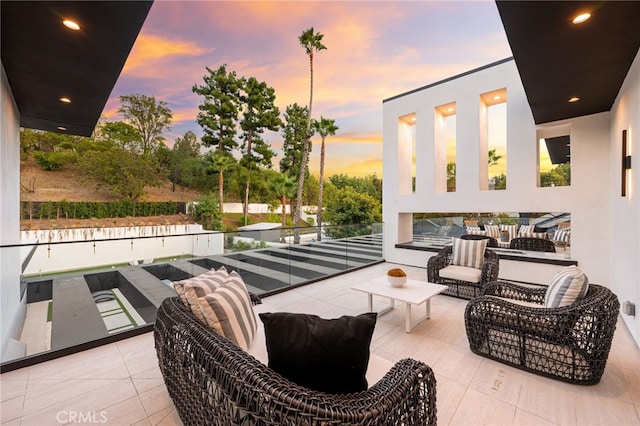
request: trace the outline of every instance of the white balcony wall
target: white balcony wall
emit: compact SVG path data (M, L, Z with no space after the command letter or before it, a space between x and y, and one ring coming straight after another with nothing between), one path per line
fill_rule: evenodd
M613 249L611 253L611 277L612 289L619 297L621 304L628 301L636 305L636 316L621 315L636 341L640 345L640 200L640 132L640 50L627 75L611 111L612 115L610 158L611 177L610 187L612 216L609 239ZM621 174L622 132L626 128L628 135L629 151L632 157L632 167L628 174L629 184L626 198L621 196Z
M546 126L568 126L571 130L572 156L572 185L565 187L543 188L537 187L537 131L543 127L535 125L515 63L509 60L468 73L410 93L386 100L383 105L383 152L384 156L383 183L383 215L385 227L385 257L387 261L425 267L428 258L434 253L395 248L395 244L412 240L410 233L412 212L570 212L572 216L572 241L571 256L593 281L611 287L610 266L611 241L609 235L611 228L611 208L608 201L610 186L609 112L551 124ZM480 94L506 87L507 97L507 189L499 191L483 191L482 178L486 179L486 146L482 146L481 109ZM437 128L435 107L452 102L456 103L457 141L457 191L448 193L438 190L438 176L434 176L434 170L441 170L443 159L434 139ZM399 139L398 134L398 117L416 113L417 167L416 194L402 194L397 189ZM540 281L546 281L548 277L544 276Z
M176 257L185 255L204 256L224 253L224 233L203 231L201 224L184 225L70 229L31 231L22 231L23 241L36 241L40 242L24 273L26 275L31 275L74 270L139 261ZM60 242L71 242L71 244L56 244Z
M19 198L20 194L20 170L19 113L4 70L2 65L0 78L1 104L2 117L0 124L0 245L20 244ZM20 299L20 251L12 249L0 249L0 324L2 328L0 332L0 354L3 361L16 355L8 353L12 339L18 339L25 314L25 305Z

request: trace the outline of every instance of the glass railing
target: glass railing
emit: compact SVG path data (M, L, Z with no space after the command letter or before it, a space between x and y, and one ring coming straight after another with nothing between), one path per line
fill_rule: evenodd
M234 270L241 275L249 291L263 297L383 261L383 224L359 224L346 226L323 226L319 241L317 227L276 229L268 227L257 227L253 230L230 232L203 231L199 225L182 225L92 229L61 229L41 231L22 231L22 244L0 246L0 255L3 260L3 277L14 277L15 283L2 282L3 311L2 335L11 337L2 359L2 372L82 350L151 330L155 319L156 309L165 298L177 295L171 284L223 266L229 271Z

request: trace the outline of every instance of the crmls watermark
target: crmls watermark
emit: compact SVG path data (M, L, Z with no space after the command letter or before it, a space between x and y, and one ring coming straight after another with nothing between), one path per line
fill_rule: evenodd
M59 411L56 416L56 420L60 423L64 424L71 423L98 424L102 424L106 423L108 419L106 411L89 411L85 412L79 411Z

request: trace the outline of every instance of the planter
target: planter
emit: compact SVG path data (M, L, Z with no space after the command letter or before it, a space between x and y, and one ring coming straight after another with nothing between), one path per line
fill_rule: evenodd
M407 277L399 277L387 276L387 280L392 287L401 287L405 285L406 283Z

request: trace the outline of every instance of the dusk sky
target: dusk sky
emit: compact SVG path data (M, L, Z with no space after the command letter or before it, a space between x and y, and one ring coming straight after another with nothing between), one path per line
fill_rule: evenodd
M169 144L190 130L200 138L204 133L195 120L202 97L192 92L193 84L202 85L207 66L215 69L224 64L240 76L254 77L274 87L281 114L289 104L307 105L309 98L309 61L304 48L299 45L298 36L310 26L324 35L323 43L328 49L316 54L314 60L314 91L313 118L332 118L340 128L335 136L327 138L325 175L344 173L354 177L375 173L382 178L382 100L392 96L510 56L511 52L494 1L326 2L274 2L171 1L155 0L150 12L103 113L110 121L122 119L117 114L120 95L145 94L167 103L174 115L172 130L165 135ZM314 136L309 166L312 173L318 174L320 137ZM282 157L282 135L278 132L266 138L276 152L275 165Z

